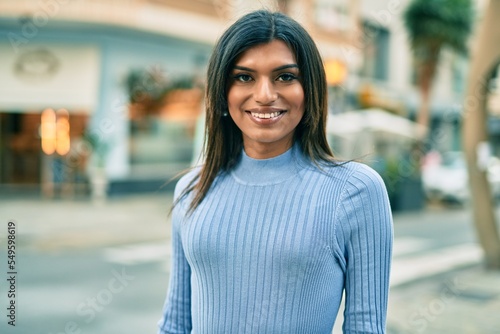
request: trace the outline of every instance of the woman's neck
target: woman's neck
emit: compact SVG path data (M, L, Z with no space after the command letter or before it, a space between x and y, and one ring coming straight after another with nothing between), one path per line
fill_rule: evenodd
M243 151L238 162L230 173L241 183L252 185L267 185L280 183L295 175L307 165L307 159L303 156L300 147L297 143L282 154L266 159L257 159L250 157L246 151Z
M267 159L279 156L289 150L293 145L293 140L283 142L271 143L264 143L253 141L248 140L244 140L243 144L245 153L250 157L254 159Z

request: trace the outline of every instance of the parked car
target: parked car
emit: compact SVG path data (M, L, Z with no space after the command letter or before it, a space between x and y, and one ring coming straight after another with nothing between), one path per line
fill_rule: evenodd
M424 191L428 199L464 204L470 200L470 192L469 188L467 168L462 151L450 151L442 154L438 160L432 159L434 161L425 164L422 168L422 176ZM492 193L495 198L500 198L500 158L492 157L488 164L487 176L491 187Z

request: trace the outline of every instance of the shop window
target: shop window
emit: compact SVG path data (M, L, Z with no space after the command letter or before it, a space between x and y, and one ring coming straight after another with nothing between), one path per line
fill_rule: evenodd
M388 30L366 21L363 25L363 33L362 37L363 49L362 47L363 55L363 64L361 70L361 75L364 77L383 81L387 81L389 73L389 39L390 35Z
M54 133L54 147L43 150L43 111L6 112L0 113L0 159L2 163L0 169L0 185L12 187L23 185L31 185L38 186L48 182L56 186L63 183L72 185L85 184L85 166L87 158L87 152L81 149L80 143L87 124L88 116L86 112L70 112L59 110L46 109L45 111L53 110L54 132L59 130L58 139ZM62 135L63 129L68 130ZM55 142L59 139L59 146Z
M189 77L179 78L166 78L158 70L135 70L130 73L127 83L130 96L129 114L131 135L130 140L130 159L132 176L152 176L156 174L159 177L179 172L189 166L193 158L193 143L195 124L200 113L203 93L202 88L197 86L195 80Z

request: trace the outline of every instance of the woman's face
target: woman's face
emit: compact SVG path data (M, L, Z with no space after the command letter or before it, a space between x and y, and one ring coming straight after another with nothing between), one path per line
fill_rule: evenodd
M283 153L293 145L294 132L304 113L304 94L297 62L293 54L286 44L280 40L275 40L269 43L258 45L247 50L237 60L231 74L228 95L228 106L230 115L238 127L242 131L244 148L247 155L253 158L260 159L273 157Z

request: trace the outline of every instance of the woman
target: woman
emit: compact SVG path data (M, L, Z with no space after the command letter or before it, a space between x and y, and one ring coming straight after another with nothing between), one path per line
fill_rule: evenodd
M327 94L324 70L320 56L312 39L298 23L280 13L257 11L240 18L224 33L216 45L208 67L205 158L204 164L183 177L176 186L172 223L173 262L170 283L159 333L331 333L344 290L346 295L344 333L384 333L386 314L392 241L392 220L385 188L379 176L369 167L356 162L336 163L326 141Z

